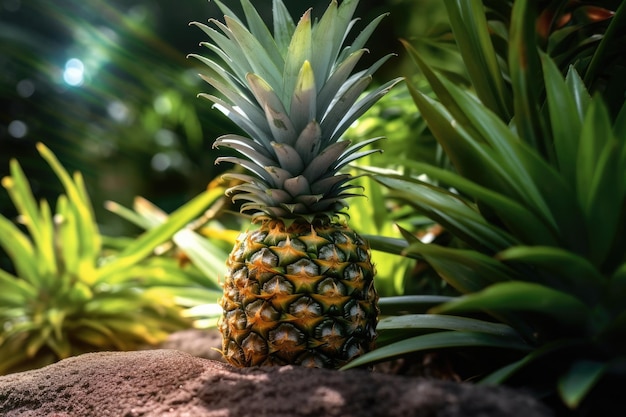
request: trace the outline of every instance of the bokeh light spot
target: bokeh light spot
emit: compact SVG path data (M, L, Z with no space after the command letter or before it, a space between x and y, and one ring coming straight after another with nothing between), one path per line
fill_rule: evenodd
M151 160L151 165L154 170L158 172L162 172L167 170L172 164L171 158L168 154L162 153L156 153Z
M19 96L25 98L27 98L33 95L35 91L35 85L31 80L27 79L23 79L18 82L16 86L16 90Z
M23 138L28 132L28 127L23 121L19 120L14 120L9 123L8 128L8 133L15 138Z
M126 104L120 101L115 100L107 105L107 111L110 117L116 121L121 123L126 122L129 118L129 110Z
M82 61L76 58L72 58L67 61L65 65L65 69L63 73L63 78L66 83L71 86L79 86L83 84L84 80L84 65Z
M161 115L165 115L171 112L173 107L171 100L166 96L162 95L158 97L157 97L154 102L154 107L157 113Z

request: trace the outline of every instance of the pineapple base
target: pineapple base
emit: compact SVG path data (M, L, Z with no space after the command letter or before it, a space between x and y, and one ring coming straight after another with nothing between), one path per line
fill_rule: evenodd
M371 261L369 246L359 235L339 222L313 226L308 223L294 223L287 228L280 220L265 220L259 229L240 235L227 261L228 270L224 284L224 293L220 303L224 311L218 327L223 336L222 353L228 362L238 367L293 364L311 367L338 368L373 348L378 312L378 296L374 286L375 269Z

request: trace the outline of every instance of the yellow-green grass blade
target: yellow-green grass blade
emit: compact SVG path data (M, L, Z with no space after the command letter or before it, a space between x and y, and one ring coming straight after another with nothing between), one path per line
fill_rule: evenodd
M558 390L561 397L565 404L571 409L577 408L584 398L602 377L608 369L608 364L604 362L585 360L578 360L573 363L565 374L560 377L558 383Z
M479 0L464 1L444 0L452 29L470 78L478 96L485 105L506 122L511 118L512 109L511 94L506 85L490 35L490 29L487 23L483 2Z
M80 258L91 259L95 259L99 254L101 248L100 235L95 220L92 207L86 193L81 175L77 173L73 180L60 163L54 154L42 143L38 143L37 148L39 152L53 170L63 185L66 194L70 204L76 211L76 218L80 239L81 249L79 255Z
M7 191L17 211L21 217L21 221L26 227L36 246L42 245L42 239L39 227L39 208L33 194L28 180L18 161L16 160L10 160L10 177L3 177L2 184Z
M168 221L159 226L149 230L144 233L139 237L113 260L103 266L99 271L98 282L110 282L110 280L116 280L116 275L139 262L152 254L154 249L159 245L170 238L198 216L217 199L222 197L223 191L220 187L203 192L170 215Z
M38 273L38 269L37 265L33 260L36 252L30 239L12 222L0 214L0 244L3 248L11 260L18 276L34 286L39 287L42 285L41 278ZM4 185L7 183L6 178L2 180Z
M433 308L432 313L452 313L493 310L498 311L526 311L539 313L558 321L562 326L584 328L587 324L587 320L591 314L589 307L579 299L571 295L540 284L515 280L515 281L495 283L480 291L461 296L450 302Z
M25 306L37 297L37 289L31 282L17 277L1 269L0 270L0 282L2 290L0 293L0 304L2 307L13 306Z
M55 245L56 243L55 228L50 207L47 201L43 200L40 203L40 208L39 225L41 241L35 246L38 272L42 280L43 288L49 289L59 284L55 279L59 276L59 272Z
M137 226L147 230L155 226L150 220L135 211L123 206L116 202L112 201L106 201L104 205L106 209L114 213L124 219Z
M54 242L58 243L59 261L62 268L62 273L72 276L79 276L80 256L78 226L76 218L77 214L70 205L66 195L62 195L57 199L55 220L56 232Z
M219 246L215 245L208 239L190 230L183 229L174 235L173 240L185 253L191 260L196 267L201 270L206 277L218 288L220 280L226 275L226 268L223 260L227 258L228 254L223 251Z
M341 368L343 370L399 356L404 354L435 349L444 349L474 347L484 347L505 349L524 352L532 349L529 345L520 341L518 337L512 338L511 337L478 332L466 331L442 331L409 338L381 347L363 355Z
M512 264L527 264L531 269L539 272L539 280L550 287L575 296L586 303L591 307L597 303L604 294L608 281L588 260L581 256L561 248L540 246L515 246L497 254L497 259Z

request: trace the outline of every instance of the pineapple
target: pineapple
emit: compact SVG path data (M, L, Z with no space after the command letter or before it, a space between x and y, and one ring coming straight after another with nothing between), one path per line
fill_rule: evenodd
M310 9L295 24L281 0L273 1L273 35L248 0L241 1L247 25L221 2L215 1L225 15L224 23L211 19L213 27L195 22L212 40L203 44L218 58L193 55L209 66L209 75L201 76L222 95L202 94L246 133L247 137L231 134L218 137L213 146L233 149L244 157L220 156L215 162L231 162L246 169L249 174L231 173L225 177L238 183L226 192L234 200L244 200L240 210L250 214L257 227L239 237L227 261L228 271L220 304L224 308L219 328L223 336L223 355L232 365L243 366L294 364L312 367L338 368L372 348L376 334L378 296L373 283L375 272L367 242L340 220L347 206L345 199L356 195L350 174L338 172L352 161L376 151L362 149L380 138L369 139L353 145L340 139L343 132L361 115L400 80L393 80L362 96L372 79L372 75L390 56L379 59L372 67L353 73L355 66L366 50L362 47L384 15L374 20L348 45L343 45L354 23L352 19L358 0L332 1L320 19L312 22Z

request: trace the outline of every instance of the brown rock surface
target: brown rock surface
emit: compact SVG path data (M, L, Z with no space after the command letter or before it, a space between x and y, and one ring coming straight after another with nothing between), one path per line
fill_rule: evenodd
M373 373L361 370L338 371L287 366L283 367L238 369L223 363L195 357L179 351L164 350L93 353L67 359L44 368L0 377L0 415L10 417L152 416L225 417L270 416L274 417L327 416L357 417L380 416L449 417L529 416L539 417L551 414L532 398L504 389Z

